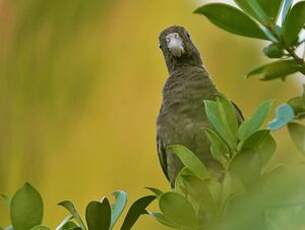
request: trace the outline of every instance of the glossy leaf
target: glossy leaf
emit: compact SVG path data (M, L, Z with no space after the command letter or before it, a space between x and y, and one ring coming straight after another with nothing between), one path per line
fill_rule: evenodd
M290 45L297 41L298 37L298 35L303 27L305 23L305 2L303 1L302 1L295 4L289 13L285 22L283 26L283 35L286 42Z
M66 222L60 226L57 227L56 230L82 230L82 228L81 228L75 223L71 221L68 221Z
M154 193L158 198L160 196L164 193L159 189L151 187L144 187Z
M285 23L287 16L289 13L291 9L293 2L293 0L284 0L283 3L282 11L281 16L281 24L283 25Z
M280 58L285 54L283 50L284 49L279 48L276 44L273 43L269 45L263 49L264 54L268 57L271 58Z
M127 193L123 191L117 191L113 193L113 194L115 198L115 203L112 205L111 210L111 228L113 228L115 224L121 215L123 211L126 206L127 202Z
M203 179L208 177L209 175L208 171L204 164L201 161L194 153L184 146L180 145L170 145L172 146L168 146L168 151L173 153L176 154L183 164L197 176Z
M43 213L43 203L42 198L38 191L27 182L23 187L16 192L11 201L10 206L10 213L12 225L15 230L28 230L42 223Z
M172 221L167 220L163 214L158 212L149 212L149 215L153 217L155 219L160 223L165 226L173 228L179 229L180 226L176 224L171 222Z
M269 40L263 31L255 21L254 21L248 16L237 8L227 4L217 3L210 3L212 4L207 4L197 9L195 13L204 15L214 24L219 27L231 33L243 36L254 38Z
M288 124L288 127L289 133L292 139L297 147L299 151L305 154L305 126L301 124L293 122L292 122Z
M86 209L86 217L88 228L90 230L109 230L111 225L111 209L109 201L107 198L103 198L102 202L95 201L91 201L88 205Z
M277 79L281 79L284 80L288 74L289 75L297 72L302 68L294 61L296 60L280 60L275 62L274 62L264 65L253 70L246 76L249 77L256 75L260 75L264 76L260 79L264 81L265 81Z
M57 225L56 230L63 230L63 226L64 226L68 223L74 218L72 217L74 216L70 215L66 217L61 221L61 223Z
M206 132L205 132L211 144L210 149L210 151L214 159L221 163L224 167L226 164L226 155L227 157L230 153L230 151L228 147L225 142L221 139L216 132L211 129L207 129Z
M238 5L238 6L253 17L255 18L263 24L267 24L274 19L277 15L276 11L278 11L278 2L282 0L267 0L269 1L261 0L234 0ZM270 7L272 8L274 9L270 9Z
M291 106L287 104L283 104L279 106L278 107L276 110L276 118L271 121L268 125L268 128L272 130L274 130L279 129L283 127L293 120L295 116L294 113L294 112Z
M181 195L177 193L173 192L168 192L163 194L160 198L159 203L160 209L164 215L166 219L167 219L181 226L188 227L194 226L197 225L197 221L195 211L191 204L190 204L188 200Z
M52 230L50 228L45 226L39 225L40 226L36 226L32 228L30 229L32 230Z
M71 201L63 201L58 204L59 205L63 207L68 210L78 224L84 229L86 229L86 227L79 214L74 205Z
M269 101L264 102L258 106L257 110L256 111L253 116L252 116L247 120L242 123L239 129L239 139L242 141L246 139L255 132L261 127L263 123L271 109L272 105L273 102L269 100Z
M147 196L143 197L134 202L133 204L129 209L125 219L121 228L121 230L128 230L132 229L133 226L141 215L146 214L148 214L146 208L154 199L155 201L156 196Z

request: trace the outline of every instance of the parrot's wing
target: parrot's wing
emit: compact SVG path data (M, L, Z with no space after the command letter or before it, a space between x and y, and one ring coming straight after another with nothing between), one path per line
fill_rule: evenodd
M245 119L243 115L241 110L239 108L235 103L231 101L231 102L235 109L237 114L237 116L239 123L243 123L241 122L245 120Z
M167 161L166 152L166 148L162 142L161 138L159 134L159 132L157 132L157 145L158 157L163 171L167 179L169 180L169 178L167 170Z

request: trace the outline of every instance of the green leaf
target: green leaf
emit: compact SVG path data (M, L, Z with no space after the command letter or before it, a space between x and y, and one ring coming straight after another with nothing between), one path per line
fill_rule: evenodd
M33 230L52 230L50 228L45 226L39 225L37 226L36 226L30 229Z
M86 217L88 228L90 230L109 230L111 225L111 209L109 201L107 198L103 198L102 202L95 201L91 201L88 205L86 209Z
M56 230L82 230L82 228L81 228L75 223L71 221L68 221L64 223L56 228Z
M253 116L252 116L247 120L242 123L239 129L239 139L242 141L246 139L260 128L267 116L271 109L273 101L269 100L268 100L259 105L256 111Z
M43 203L42 198L38 191L27 182L23 187L16 192L12 199L10 206L10 214L13 227L16 230L28 230L37 225L41 224L43 216Z
M74 216L70 215L66 217L61 221L61 222L58 226L57 224L56 230L63 230L63 226L69 222L74 218L72 217Z
M121 230L130 230L136 222L140 216L144 214L148 214L146 208L154 199L155 201L156 196L152 196L152 195L150 196L146 196L141 198L134 202L132 206L129 209L125 219L121 228Z
M0 193L0 197L3 201L4 199L4 201L9 207L10 203L10 199L7 195L3 194Z
M202 179L207 178L209 175L207 168L205 166L196 155L187 148L185 146L179 145L170 145L172 146L168 146L168 151L173 153L176 154L183 164L190 170L198 177Z
M305 117L305 85L302 87L304 88L303 93L303 95L298 97L295 97L289 100L288 103L293 109L297 119L301 119Z
M160 209L164 215L166 219L167 219L181 226L186 227L192 227L197 225L197 220L196 215L194 209L190 203L181 195L177 193L173 192L168 192L163 194L160 198L159 203Z
M212 4L207 4L195 10L195 13L204 15L213 23L217 26L231 33L243 36L260 39L269 40L263 31L256 22L251 19L251 18L241 11L235 7L231 6L227 4L217 3L210 3Z
M292 139L297 147L299 151L305 154L305 126L298 123L292 122L288 124L288 127L289 133Z
M259 0L234 0L240 8L259 21L263 24L265 25L269 23L272 19L268 17L262 6L266 7L264 2ZM268 0L268 1L273 3L276 0ZM270 12L270 9L268 9L268 12ZM262 3L264 4L261 4Z
M123 191L117 191L113 193L113 194L115 198L115 203L112 205L111 210L111 229L112 229L117 221L121 215L123 211L126 206L127 202L127 193Z
M200 206L201 210L205 211L206 215L205 213L206 218L211 219L215 213L216 208L216 204L210 191L208 185L206 181L200 179L195 176L191 175L183 175L184 182L187 193L188 198L192 198L195 202L197 204Z
M293 2L293 0L284 0L283 3L281 17L281 24L283 25L285 23L287 16L289 13L291 9Z
M172 221L167 220L163 214L158 212L149 212L149 215L153 217L155 219L160 223L165 226L173 228L179 229L180 226L176 224L171 222Z
M264 65L253 70L246 76L249 77L256 75L260 75L264 76L260 79L264 81L272 80L280 78L283 80L287 77L285 76L298 72L301 68L294 60L288 59L290 60L281 60Z
M223 97L219 97L216 101L205 100L204 103L205 107L205 111L207 115L208 119L210 123L216 131L226 143L227 143L231 150L233 150L236 148L238 137L238 126L237 117L235 109L232 104L232 103Z
M271 58L280 58L285 54L283 50L284 49L279 48L276 44L273 43L269 45L263 49L264 54L268 57Z
M164 193L159 189L151 187L144 187L154 193L157 197L159 197Z
M283 26L283 36L288 45L291 45L298 40L298 35L303 27L305 23L305 1L302 1L295 4L289 13L285 22Z
M8 226L3 230L14 230L13 226L12 225L10 225Z
M74 205L71 201L63 201L58 204L58 205L63 207L67 210L68 210L75 220L81 227L82 229L86 229L86 227L79 214Z
M234 175L238 177L242 180L244 184L250 184L257 179L260 175L263 168L269 161L273 155L275 151L276 147L276 143L271 135L269 130L258 130L245 140L242 144L239 152L236 157L232 161L230 166L230 170Z
M191 175L195 176L193 175L195 174L191 172L193 171L190 171L187 167L183 167L178 174L175 180L175 190L178 194L179 193L183 195L186 195L187 193L186 188L184 182L184 176ZM160 200L160 197L159 198Z
M210 149L210 151L214 159L221 163L224 167L225 166L227 162L226 155L227 157L230 153L230 151L228 147L225 142L221 139L216 132L211 129L207 129L205 132L211 144Z
M291 106L287 104L283 104L279 106L278 106L276 110L276 118L274 119L268 124L268 128L271 130L276 130L281 128L286 125L293 120L294 120L295 114L294 116L294 112Z

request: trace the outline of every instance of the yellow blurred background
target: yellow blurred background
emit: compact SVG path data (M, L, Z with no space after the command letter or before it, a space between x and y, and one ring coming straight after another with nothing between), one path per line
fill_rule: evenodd
M284 84L279 81L265 83L254 79L245 80L244 75L252 68L264 62L261 52L262 43L250 39L234 36L220 30L211 24L203 17L192 14L199 2L188 0L156 0L152 1L126 0L0 0L0 192L11 195L25 182L29 181L42 193L45 204L45 213L44 224L54 227L65 215L65 211L55 204L66 199L73 200L82 213L88 201L100 199L102 195L111 196L112 190L123 189L129 193L129 204L141 195L150 194L143 187L150 186L168 189L168 185L163 175L157 158L155 144L155 121L160 105L162 85L166 79L167 71L159 48L158 39L159 31L172 24L180 24L188 28L203 57L204 62L220 90L239 105L246 115L250 115L258 103L265 99L275 98L278 104L301 92L300 84L292 77ZM274 159L273 164L282 161L293 161L298 158L295 148L286 137L287 133L284 129L276 137L280 141L278 149L282 157ZM166 229L148 217L143 217L133 229ZM0 201L0 226L9 224L8 211L4 203Z

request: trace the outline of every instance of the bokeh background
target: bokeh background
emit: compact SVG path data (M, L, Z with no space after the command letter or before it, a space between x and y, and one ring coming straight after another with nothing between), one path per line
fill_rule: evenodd
M188 28L203 57L205 63L219 89L238 104L247 116L251 114L258 103L265 99L275 98L277 104L301 92L301 84L292 76L285 85L281 81L271 82L261 82L254 78L247 81L244 77L247 71L265 61L261 53L262 43L257 41L232 35L218 29L201 16L192 14L193 10L204 1L178 0L156 0L152 1L124 0L0 0L0 192L11 195L25 182L29 181L42 193L45 203L45 216L44 223L53 227L59 222L66 212L56 205L59 201L67 199L73 200L82 213L90 200L97 200L103 195L111 195L112 190L123 189L129 192L129 203L141 195L150 193L143 186L153 186L168 190L168 185L163 175L157 159L155 144L155 122L160 104L162 86L167 76L167 71L158 46L158 33L168 25L181 24ZM278 154L269 167L273 167L281 162L293 162L299 159L296 149L286 137L287 133L284 129L275 137L279 140ZM134 229L166 229L147 217L143 217ZM8 211L4 203L0 200L0 225L8 225Z

